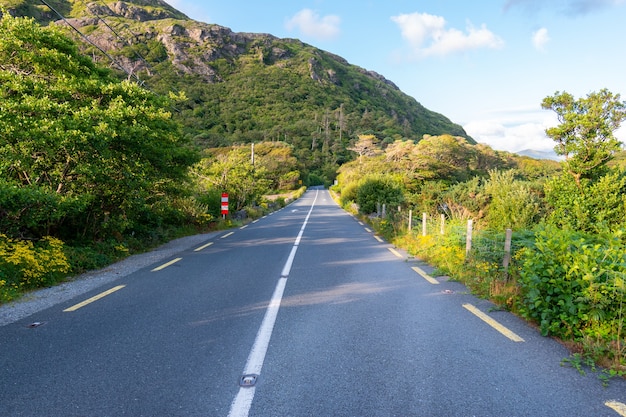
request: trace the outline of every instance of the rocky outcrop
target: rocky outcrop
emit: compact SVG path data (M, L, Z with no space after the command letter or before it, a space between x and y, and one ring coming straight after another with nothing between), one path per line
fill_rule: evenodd
M158 20L171 18L176 19L188 19L185 15L174 9L166 3L160 0L146 1L119 1L105 4L104 2L92 2L87 4L87 10L100 16L115 16L142 22L154 20Z

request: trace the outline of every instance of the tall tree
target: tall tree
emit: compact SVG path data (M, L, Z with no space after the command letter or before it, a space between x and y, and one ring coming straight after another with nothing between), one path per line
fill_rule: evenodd
M378 144L379 142L377 138L373 135L367 134L363 134L358 136L358 140L353 144L353 146L348 148L348 150L358 153L359 157L359 163L362 163L362 156L372 156L378 154L382 152Z
M214 157L204 158L192 169L199 187L202 192L208 193L216 189L219 193L226 192L229 196L229 202L233 212L241 210L246 206L256 203L262 195L268 192L271 184L266 168L258 164L254 166L251 162L248 147L235 147L225 152L220 152Z
M557 143L555 149L556 153L565 157L564 168L574 179L580 189L582 178L596 178L603 174L606 164L620 148L620 142L614 137L614 131L620 127L621 123L626 117L626 103L620 100L620 95L611 93L606 88L598 92L593 92L586 97L575 100L573 96L566 92L557 92L552 96L544 98L541 108L554 110L560 122L559 126L546 129L546 134Z

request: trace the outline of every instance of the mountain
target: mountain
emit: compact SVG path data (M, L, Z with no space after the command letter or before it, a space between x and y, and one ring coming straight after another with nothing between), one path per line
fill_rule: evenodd
M561 161L562 157L558 156L554 151L541 151L529 149L519 151L515 153L522 156L527 156L534 159L545 160Z
M400 139L420 140L423 136L448 134L461 137L474 144L474 140L457 124L440 114L427 109L380 74L352 65L342 58L295 39L281 39L269 34L237 33L223 26L194 21L161 0L96 1L48 0L36 5L30 0L9 0L8 10L14 15L35 17L41 24L54 24L64 27L83 47L84 53L128 78L135 79L158 94L185 93L186 100L176 105L173 113L183 123L184 131L203 147L225 146L237 143L280 140L293 145L306 170L319 170L326 166L331 169L350 159L349 142L361 134L373 134L384 144Z

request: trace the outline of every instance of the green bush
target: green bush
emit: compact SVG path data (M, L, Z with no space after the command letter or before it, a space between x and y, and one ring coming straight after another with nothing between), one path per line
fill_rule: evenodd
M592 236L548 226L537 233L534 247L522 251L523 267L520 273L519 284L521 292L519 311L525 317L537 322L543 335L553 335L564 339L577 340L595 329L603 329L608 324L613 327L623 328L624 278L626 274L626 247L621 239L621 234L608 237Z
M356 192L356 202L359 207L359 211L363 214L370 214L376 212L378 205L386 204L388 208L401 204L404 200L403 191L399 183L389 176L377 175L373 175L367 177L360 183Z
M607 230L618 230L626 226L626 172L619 170L614 170L592 182L584 177L578 185L571 175L565 174L555 177L545 184L546 203L550 206L551 210L549 221L558 226L588 232L601 233Z
M340 191L340 202L342 207L345 207L350 204L356 201L357 198L358 182L350 182L344 187Z
M504 230L508 228L515 230L520 230L531 227L537 222L540 211L540 200L530 187L530 183L515 179L515 173L511 170L502 172L502 171L489 171L490 177L486 182L484 188L486 194L490 196L491 200L487 210L486 219L489 228L496 230Z
M85 209L88 204L89 197L63 196L44 187L30 185L24 186L0 179L0 232L8 236L35 239L40 239L45 236L55 233L61 236L69 224L82 225L85 215Z
M16 240L0 234L0 301L9 301L17 292L54 284L69 271L70 267L63 251L63 243L59 240L51 237L47 237L35 243L28 240Z

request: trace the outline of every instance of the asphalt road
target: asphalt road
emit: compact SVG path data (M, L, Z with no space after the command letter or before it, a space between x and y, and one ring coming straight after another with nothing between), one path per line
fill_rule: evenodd
M0 327L0 416L473 416L621 416L626 408L626 380L617 379L604 386L594 373L584 375L560 362L569 354L558 342L540 336L536 330L511 314L491 309L492 304L471 296L461 284L426 275L433 270L387 244L336 205L325 190L309 190L301 199L280 211L241 228L216 234L198 245L84 294Z

